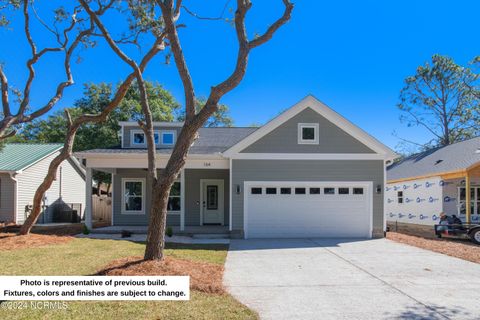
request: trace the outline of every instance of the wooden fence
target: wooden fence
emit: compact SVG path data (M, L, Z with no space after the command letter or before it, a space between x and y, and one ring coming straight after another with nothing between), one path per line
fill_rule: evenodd
M112 211L112 198L107 196L102 195L102 196L93 195L92 198L92 212L93 220L107 222L107 223L111 223Z

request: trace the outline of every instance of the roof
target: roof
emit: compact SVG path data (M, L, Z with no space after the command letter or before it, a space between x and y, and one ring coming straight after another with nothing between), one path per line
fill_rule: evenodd
M362 143L377 153L383 156L388 160L393 160L399 156L394 151L345 118L312 95L308 95L300 101L267 123L252 134L238 142L226 151L225 155L229 156L233 154L236 154L281 125L305 109L310 108Z
M210 154L221 153L255 131L258 128L248 127L214 127L210 128L199 128L199 137L190 149L188 154ZM92 154L96 153L109 154L128 154L147 153L146 148L139 149L139 148L113 148L109 149L93 149L80 152L77 154ZM170 154L172 149L170 148L157 148L157 154Z
M387 168L387 181L419 177L430 175L434 175L438 173L453 172L467 169L479 163L480 163L480 137L476 137L465 141L434 149L421 153L413 155L399 162L394 164Z
M6 171L13 172L23 170L62 148L63 144L31 144L9 143L4 146L0 151L0 171Z

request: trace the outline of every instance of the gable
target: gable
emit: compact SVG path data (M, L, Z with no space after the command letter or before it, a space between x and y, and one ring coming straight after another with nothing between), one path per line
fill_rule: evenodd
M308 107L297 114L241 151L239 153L341 153L376 153L374 151L311 108ZM319 135L318 144L298 144L298 123L311 123L318 124Z

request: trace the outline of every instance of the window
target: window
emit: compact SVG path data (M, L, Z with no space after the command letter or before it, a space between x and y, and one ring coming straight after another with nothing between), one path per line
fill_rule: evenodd
M291 194L291 188L280 188L280 193L283 194Z
M364 189L362 188L353 188L353 194L356 195L360 195L364 194Z
M266 194L277 194L277 188L269 187L267 187L266 190Z
M326 187L325 189L324 187L324 194L328 195L332 195L335 194L335 188L330 187Z
M338 193L344 195L349 194L349 188L345 188L343 187L338 189Z
M309 191L310 194L320 194L320 188L310 188Z
M298 126L298 143L301 144L318 144L319 142L319 124L317 123L299 123Z
M398 191L397 194L398 203L401 204L403 203L403 191Z
M145 145L146 143L145 133L140 130L132 130L131 133L131 144L134 145Z
M262 194L262 188L258 187L255 187L251 188L251 194Z
M306 194L306 188L295 188L295 194Z
M173 131L162 131L161 135L162 137L162 144L165 145L174 145L175 136L175 132Z
M122 211L122 213L131 214L144 214L144 205L145 183L145 179L122 179L122 193L124 196Z
M154 134L154 142L157 146L159 143L159 135L157 131L155 131Z
M177 182L174 182L170 190L167 208L168 213L169 212L180 212L181 210L181 186L180 182L176 181Z

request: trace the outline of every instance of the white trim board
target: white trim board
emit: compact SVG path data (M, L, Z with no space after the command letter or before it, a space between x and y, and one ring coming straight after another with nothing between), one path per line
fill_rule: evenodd
M385 159L395 159L398 155L389 148L330 108L311 95L309 95L293 106L233 146L224 152L224 156L233 158L244 149L275 129L305 109L310 108L328 120L377 153L383 155Z
M371 153L364 153L354 154L346 153L340 154L318 153L239 153L231 156L233 157L230 159L241 159L264 160L382 160L382 161L386 158L382 155Z

